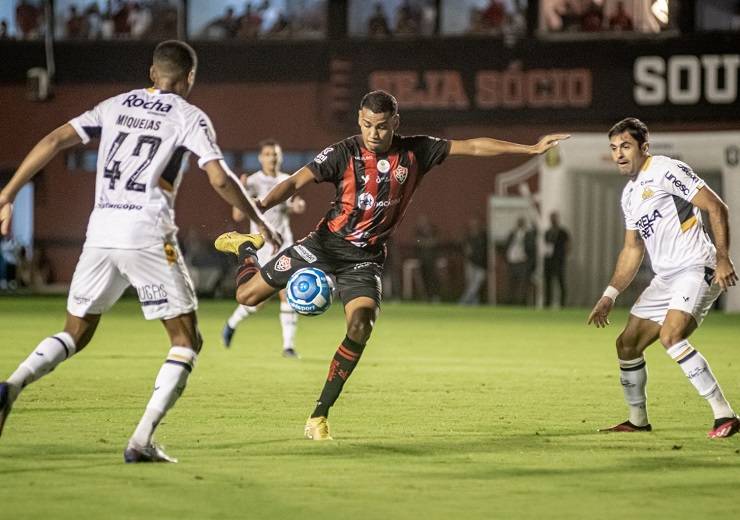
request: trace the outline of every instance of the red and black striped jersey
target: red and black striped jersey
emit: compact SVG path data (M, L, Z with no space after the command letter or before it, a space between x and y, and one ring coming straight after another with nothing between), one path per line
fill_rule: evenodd
M380 246L388 239L403 217L415 191L426 173L433 167L441 163L449 154L450 141L423 135L405 137L396 134L388 151L383 153L374 153L364 147L361 136L353 136L324 149L307 167L314 173L317 182L332 182L336 187L336 198L319 226L324 226L334 234L359 247Z

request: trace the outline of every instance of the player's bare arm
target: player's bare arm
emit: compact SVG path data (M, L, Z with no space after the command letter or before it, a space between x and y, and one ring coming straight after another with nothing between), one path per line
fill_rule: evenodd
M617 261L616 267L609 284L610 288L616 289L617 293L624 291L630 284L634 278L642 262L644 255L644 244L640 238L636 230L626 230L624 244ZM610 323L608 319L608 315L613 307L616 296L612 297L605 293L598 301L591 312L588 318L587 324L593 324L598 328L606 327Z
M81 143L81 139L72 126L68 123L59 127L41 139L27 155L5 188L0 193L0 234L7 235L10 230L10 221L12 214L12 204L19 190L30 180L53 158L61 151Z
M238 179L224 168L220 160L214 160L206 163L203 167L207 174L211 185L216 192L228 203L246 215L257 224L261 234L274 246L279 247L282 242L280 235L275 231L266 225L255 207L239 183Z
M265 211L287 200L292 197L303 187L307 184L314 181L315 177L312 171L307 167L302 167L288 178L278 184L258 203L258 207L261 211Z
M717 254L717 263L714 280L724 291L731 286L735 286L738 280L738 276L736 272L732 261L729 256L730 237L729 226L729 211L727 206L711 188L703 186L691 200L692 204L708 214L710 222Z
M449 155L459 155L487 157L505 154L525 154L534 155L543 153L557 145L561 141L569 138L570 134L549 134L540 139L535 145L527 145L515 143L485 137L462 140L450 140L451 145Z
M246 215L236 207L232 207L232 217L235 222L243 222L246 217ZM246 174L242 174L239 178L240 182L241 182L242 186L246 186L248 176Z

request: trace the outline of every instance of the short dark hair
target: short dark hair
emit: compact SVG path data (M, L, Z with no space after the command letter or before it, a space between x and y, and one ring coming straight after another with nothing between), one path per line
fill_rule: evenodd
M260 154L264 147L280 147L280 145L277 140L276 140L272 138L268 138L268 139L261 140L258 144L258 147Z
M360 106L360 110L367 108L374 113L390 113L394 115L398 113L398 103L395 97L389 93L383 90L376 90L368 93L363 97Z
M155 49L153 56L153 62L160 70L164 74L178 78L186 76L197 66L197 55L195 51L191 46L184 42L179 40L169 40L159 43Z
M609 139L626 131L636 140L639 146L641 146L649 140L649 134L647 126L639 119L632 117L628 117L618 122L609 130L608 135Z

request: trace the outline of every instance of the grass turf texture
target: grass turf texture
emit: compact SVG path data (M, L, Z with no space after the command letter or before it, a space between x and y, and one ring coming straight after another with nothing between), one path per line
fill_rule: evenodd
M330 358L344 333L339 305L324 316L299 320L298 345L303 361L282 359L277 305L271 304L238 328L231 351L220 346L219 331L234 306L228 302L203 301L199 313L206 344L184 395L160 427L157 437L180 462L176 465L123 465L122 451L148 399L155 376L169 347L161 324L144 321L135 301L123 300L103 320L89 349L26 390L15 406L0 443L0 518L186 518L209 519L244 518L689 518L737 515L740 477L740 437L711 441L704 436L712 421L709 407L695 392L679 368L655 345L648 351L651 434L596 434L595 429L626 419L613 344L627 313L616 312L607 331L585 327L586 311L538 312L529 310L386 304L362 361L331 415L334 443L318 443L302 440L302 428L323 383ZM6 377L44 336L62 329L64 302L61 298L0 298L0 376ZM692 341L709 360L728 397L740 408L740 317L711 314Z

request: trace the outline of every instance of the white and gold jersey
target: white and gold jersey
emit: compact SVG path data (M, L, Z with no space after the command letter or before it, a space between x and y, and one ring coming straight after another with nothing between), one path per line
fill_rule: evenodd
M636 230L645 243L655 275L668 277L690 268L716 266L716 250L703 226L700 210L691 204L691 200L705 184L685 163L663 156L649 156L635 180L630 180L623 190L621 202L627 230Z
M289 177L288 173L278 172L274 177L266 174L260 170L248 176L246 182L245 187L250 196L255 198L262 199L278 184ZM292 233L290 228L288 203L286 201L269 209L264 215L265 222L280 234L283 239L283 248L293 243ZM251 222L251 233L258 233L259 231L255 223Z
M151 88L134 90L102 101L96 107L69 121L85 144L93 137L100 137L96 172L95 205L88 222L86 245L93 247L135 249L160 244L177 230L174 220L174 200L180 183L183 158L191 151L199 157L198 165L202 168L205 163L223 158L211 122L205 113L176 94Z

